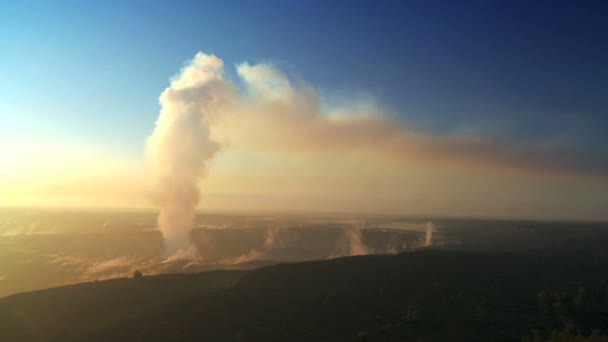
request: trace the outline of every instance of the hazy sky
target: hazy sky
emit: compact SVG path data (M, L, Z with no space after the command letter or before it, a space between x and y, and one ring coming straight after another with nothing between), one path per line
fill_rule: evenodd
M226 76L239 86L241 81L235 67L244 62L278 69L293 84L313 88L324 115L341 107L347 116L369 110L418 137L385 151L372 141L376 136L363 129L365 137L338 140L315 136L333 152L286 143L283 149L258 148L253 140L221 151L211 163L203 186L203 209L220 210L313 210L382 212L391 213L608 219L608 137L603 130L608 126L608 5L602 1L383 1L166 1L3 1L0 6L0 205L61 205L148 206L144 148L159 112L159 96L183 65L200 51L222 58ZM374 131L387 132L387 127L375 125ZM410 150L412 144L424 146Z

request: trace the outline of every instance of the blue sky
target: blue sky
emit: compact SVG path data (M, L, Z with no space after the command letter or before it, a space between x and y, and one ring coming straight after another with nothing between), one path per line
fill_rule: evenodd
M608 86L608 1L343 1L339 0L231 1L22 1L0 1L0 200L0 205L150 206L148 180L153 171L145 161L145 141L154 131L160 108L159 95L172 84L170 80L200 51L222 58L230 83L251 88L234 67L245 61L250 63L254 86L278 80L286 73L300 99L304 92L297 85L300 79L318 90L321 102L351 108L361 102L381 114L376 121L351 115L348 122L331 121L327 111L289 101L291 111L272 106L274 112L254 112L272 102L261 96L253 108L235 106L237 115L227 130L237 140L215 155L202 182L203 210L305 210L594 219L607 219L605 205L608 200Z
M437 2L429 1L240 1L214 2L192 1L161 2L139 1L7 1L0 3L0 94L0 135L56 139L68 142L110 145L141 155L144 140L152 130L158 111L158 96L181 65L198 51L216 54L229 66L245 61L274 63L293 77L307 81L329 96L353 93L368 93L398 118L438 134L466 131L481 135L533 141L555 140L603 152L608 149L608 139L603 131L607 124L608 34L607 5L601 1L558 2L490 1Z

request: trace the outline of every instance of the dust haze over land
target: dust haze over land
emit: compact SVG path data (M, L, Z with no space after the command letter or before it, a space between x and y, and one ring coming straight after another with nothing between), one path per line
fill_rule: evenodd
M201 204L201 194L205 193L200 185L208 167L218 153L232 148L261 153L284 153L319 156L333 153L354 152L361 156L371 156L397 162L453 162L460 165L483 165L562 174L577 173L605 177L608 167L602 156L548 143L526 144L474 136L454 135L438 136L395 119L373 101L355 97L332 107L322 106L322 94L311 85L289 79L283 72L268 63L250 64L246 62L236 66L237 80L231 80L225 76L224 63L219 57L199 52L183 68L160 96L161 110L154 130L147 142L147 155L154 178L153 200L159 209L158 226L164 237L167 256L191 258L195 255L190 238L196 208ZM355 233L350 239L354 241L358 238ZM361 249L352 253L364 253Z
M0 221L0 296L18 292L80 282L130 276L137 270L147 274L182 272L195 272L214 269L235 268L253 268L278 262L315 260L354 255L396 253L423 247L425 221L417 220L400 221L371 219L360 220L342 216L228 215L193 215L193 230L187 237L191 248L189 257L196 262L181 258L166 258L166 241L157 226L155 213L119 212L87 212L52 210L3 209Z
M196 214L191 238L195 259L166 258L162 233L156 229L156 213L73 212L18 210L0 211L0 298L0 321L0 339L12 340L81 340L86 339L132 341L160 335L159 340L174 340L178 334L196 340L213 340L220 335L232 341L236 330L251 340L296 340L301 330L319 326L318 335L337 334L334 340L347 341L355 334L368 331L377 340L399 340L397 336L423 337L449 341L469 330L478 342L500 337L510 341L529 334L530 322L549 331L561 325L565 318L584 328L605 327L606 279L602 272L607 257L608 223L427 218L367 217L344 215L244 215ZM288 338L276 337L276 320L289 327ZM81 282L88 283L28 293L10 294ZM507 317L509 339L497 330ZM143 272L144 277L133 277L135 271ZM436 326L445 326L448 331L438 330Z
M196 262L176 258L167 261L162 234L156 227L156 213L75 211L2 209L0 223L0 296L26 291L73 283L131 276L137 269L147 275L163 273L196 272L217 269L249 269L277 263L328 259L340 257L370 254L393 254L414 251L426 248L449 250L481 250L520 251L553 248L577 248L606 240L606 226L599 223L562 223L550 222L381 217L355 217L347 215L252 215L196 214L193 220L194 228L189 237Z

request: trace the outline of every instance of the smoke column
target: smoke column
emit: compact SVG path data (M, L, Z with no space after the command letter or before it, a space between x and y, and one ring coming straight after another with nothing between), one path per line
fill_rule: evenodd
M432 245L433 241L433 236L432 238L433 232L433 226L432 222L428 221L426 225L426 230L425 247L428 247Z
M362 233L360 228L350 228L352 229L347 229L345 233L346 235L349 246L349 255L353 256L360 255L365 255L370 254L369 250L365 245L362 240Z
M219 144L210 138L209 118L221 110L230 98L232 90L230 83L223 78L223 61L215 56L198 53L171 82L170 86L164 90L160 97L161 110L154 130L147 142L147 156L153 171L153 197L155 204L159 207L158 226L163 235L166 252L169 256L194 257L194 251L190 241L190 233L192 229L195 211L200 199L199 181L204 177L207 164L218 150Z
M332 258L344 256L350 256L365 255L370 254L370 251L364 243L362 236L362 229L364 229L364 222L359 222L361 223L356 223L349 227L344 228L342 235L336 242L335 252L329 257Z
M199 183L205 175L206 166L221 147L229 147L252 153L281 153L310 155L314 156L340 152L380 155L391 160L434 159L450 158L468 163L478 160L488 160L534 168L541 160L548 160L555 164L552 151L493 142L469 136L444 138L418 132L402 122L396 121L371 102L355 98L325 109L318 91L306 83L293 84L285 74L271 65L242 63L236 66L236 83L225 78L223 61L215 56L199 52L172 80L160 97L161 110L154 130L147 142L147 155L153 173L154 185L153 198L160 211L157 224L163 234L167 254L177 257L191 253L190 232L193 226L194 213L200 201ZM366 249L360 237L360 230L355 229L347 232L346 239L351 243L351 254L366 254ZM432 222L427 229L426 245L432 244Z
M235 258L228 259L223 261L223 263L231 265L235 265L244 263L260 259L266 255L278 244L280 246L282 245L281 238L281 234L286 231L284 227L272 227L266 229L265 238L263 244L261 248L255 248L250 250L250 251Z

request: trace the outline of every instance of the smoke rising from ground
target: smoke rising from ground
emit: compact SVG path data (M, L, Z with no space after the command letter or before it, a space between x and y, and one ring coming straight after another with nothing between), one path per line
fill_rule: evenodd
M224 264L235 265L246 263L248 262L262 259L265 256L273 249L277 247L282 247L281 234L285 233L287 228L280 226L274 226L266 229L263 244L260 248L253 248L248 252L235 258L231 258L223 261Z
M425 247L428 247L432 245L433 243L433 226L432 222L428 222L426 225L426 226Z
M161 110L154 131L148 140L147 151L154 177L154 201L160 210L158 225L164 236L167 252L172 255L191 255L190 234L193 224L193 215L200 201L199 185L208 164L220 148L233 148L260 153L276 152L280 153L322 155L345 152L384 158L400 162L456 162L468 165L472 163L557 172L582 172L605 176L608 166L602 158L580 154L548 144L523 144L497 139L489 140L473 136L438 136L419 130L394 119L371 101L352 99L347 103L329 108L324 107L316 89L305 83L294 84L280 71L268 64L239 64L236 69L239 81L233 82L224 77L223 61L217 57L199 52L179 73L160 97Z
M366 245L363 243L362 234L362 227L360 226L358 227L351 227L344 229L344 234L342 238L339 242L339 244L345 244L346 249L342 248L342 255L337 256L350 256L365 255L370 254L370 252Z
M215 56L199 53L180 73L160 96L161 110L154 131L148 140L147 148L148 158L153 169L154 179L154 200L159 208L158 225L164 237L167 251L170 255L178 254L186 256L190 253L190 233L193 227L194 213L200 199L199 182L204 175L207 164L219 148L218 143L210 138L209 117L218 111L230 97L231 86L223 77L223 62Z

